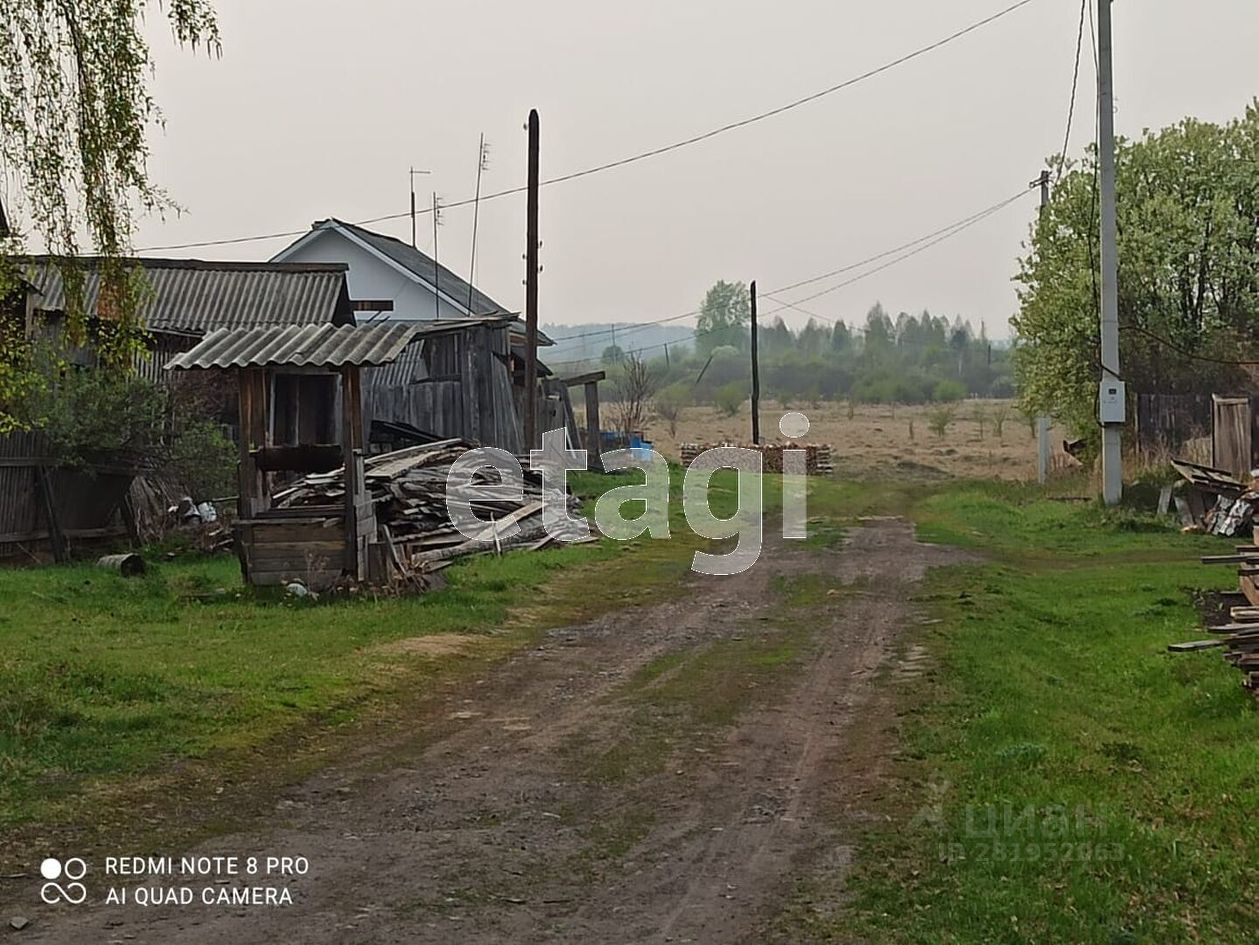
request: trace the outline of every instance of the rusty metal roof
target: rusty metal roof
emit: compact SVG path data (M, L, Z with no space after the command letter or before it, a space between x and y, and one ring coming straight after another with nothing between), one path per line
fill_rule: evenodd
M417 327L394 323L368 326L343 326L321 325L258 328L245 330L219 329L210 332L198 345L166 362L166 369L268 367L321 367L330 369L348 365L369 366L388 364L398 357L415 335Z
M217 328L328 324L353 324L354 318L349 299L344 264L228 262L175 259L135 259L128 262L142 267L153 291L138 313L141 323L151 330L178 330L202 332ZM67 301L61 266L49 257L30 257L27 278L36 289L35 306L42 311L66 311ZM89 315L96 314L99 286L98 260L90 257L69 261L83 267L83 306Z

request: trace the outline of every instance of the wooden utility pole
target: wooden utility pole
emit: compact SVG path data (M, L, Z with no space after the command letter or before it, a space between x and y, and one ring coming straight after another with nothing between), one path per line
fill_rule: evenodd
M468 282L468 297L467 308L469 316L477 314L473 308L473 301L479 215L479 203L481 195L482 176L487 167L487 151L483 132L480 137L478 165L474 201L474 211L471 246L471 253Z
M1040 210L1043 215L1050 202L1050 186L1051 178L1050 171L1046 169L1042 171L1037 180L1032 182L1033 186L1039 185L1040 189Z
M440 319L440 308L441 298L439 277L438 248L438 228L440 224L440 207L438 194L433 191L432 198L433 248L433 284L435 303L435 320Z
M751 364L751 412L752 438L753 444L759 445L761 441L759 412L760 390L758 344L757 301L757 291L756 282L752 281L750 287L750 342Z
M417 212L414 179L417 174L422 175L428 175L432 172L428 170L417 170L412 166L409 171L410 187L410 209L411 231L411 244L413 248L417 248L417 239L416 220Z
M1120 375L1118 308L1118 272L1112 14L1112 0L1100 0L1098 9L1099 87L1100 240L1101 284L1101 383L1099 399L1099 419L1102 425L1102 460L1103 500L1108 505L1116 505L1122 497L1122 434L1126 417L1125 410L1126 394Z
M531 109L528 121L527 233L526 260L526 344L524 425L525 449L530 450L538 447L537 430L537 342L538 320L538 255L539 249L538 226L540 121L537 110Z

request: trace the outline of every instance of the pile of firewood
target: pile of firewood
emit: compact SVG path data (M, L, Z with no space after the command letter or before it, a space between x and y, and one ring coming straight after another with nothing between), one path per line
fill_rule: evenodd
M364 460L365 485L374 505L379 538L391 546L390 561L401 571L433 571L459 556L484 552L499 552L512 548L538 549L564 537L544 528L541 476L524 465L523 491L496 480L494 472L482 471L472 488L456 489L452 496L466 498L473 513L487 524L472 539L459 532L451 521L447 505L448 477L453 463L476 445L459 439L448 439L382 454ZM343 469L328 472L308 475L272 496L275 509L328 505L344 499ZM579 503L570 495L566 500L570 509Z

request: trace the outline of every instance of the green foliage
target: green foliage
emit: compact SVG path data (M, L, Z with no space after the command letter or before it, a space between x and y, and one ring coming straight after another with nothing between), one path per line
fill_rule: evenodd
M996 405L991 414L993 428L998 440L1003 440L1004 432L1004 425L1011 415L1010 407L1004 403Z
M1253 359L1259 335L1259 245L1254 236L1259 213L1259 103L1239 119L1220 125L1188 119L1177 125L1117 144L1119 239L1119 312L1121 327L1121 370L1131 393L1150 391L1181 393L1221 391L1246 383L1237 367L1191 358ZM1078 436L1095 437L1098 368L1097 260L1099 255L1095 155L1069 165L1033 232L1028 255L1019 262L1020 311L1012 321L1020 340L1015 353L1021 400L1028 411L1056 415Z
M620 346L614 344L605 347L601 355L601 363L605 366L612 366L621 364L625 361L626 353Z
M150 382L139 378L95 369L71 369L56 381L40 388L24 401L18 413L26 425L40 429L47 435L54 450L57 462L68 467L83 467L98 462L125 462L154 454L161 441L165 414L165 398L162 390Z
M727 416L732 417L738 414L748 396L746 386L736 381L723 386L715 392L715 405Z
M676 434L678 421L684 407L691 403L692 399L690 390L683 384L679 382L665 387L657 393L654 399L654 406L656 415L667 423L671 437Z
M201 420L187 423L170 445L168 458L165 469L195 500L202 500L236 494L235 475L237 459L237 447L224 433L220 425L210 421Z
M931 409L927 415L929 429L939 438L943 438L956 417L956 407L951 404L942 404Z
M699 353L706 354L718 346L729 345L741 349L746 345L746 327L750 319L750 294L745 284L741 282L731 283L720 281L709 289L702 304L696 327L696 345Z
M932 393L932 400L943 403L954 403L963 399L967 392L965 386L959 382L951 379L946 379L938 382L934 387Z
M162 117L148 90L154 64L143 31L145 0L95 0L89 3L47 3L42 0L8 0L0 5L0 160L8 179L8 212L13 233L0 240L0 322L23 289L15 256L21 252L24 220L50 253L60 259L67 300L67 339L78 344L86 335L89 315L111 324L97 339L100 362L114 368L128 368L140 344L135 318L146 285L135 268L121 262L129 250L134 211L171 207L169 199L148 180L146 134ZM0 430L18 425L11 406L40 384L23 338L0 335ZM219 53L219 34L213 10L207 0L172 0L164 9L178 43ZM85 233L98 260L101 284L96 312L87 312L83 300L83 272L68 260L79 252L79 233Z

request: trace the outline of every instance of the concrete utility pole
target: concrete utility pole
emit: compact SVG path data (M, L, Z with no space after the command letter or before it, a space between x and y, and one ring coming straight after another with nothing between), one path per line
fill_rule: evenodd
M1050 443L1051 417L1041 415L1036 418L1035 425L1037 440L1037 464L1038 484L1045 485L1048 480L1052 448ZM1046 169L1042 171L1039 177L1031 182L1031 186L1040 185L1040 200L1039 211L1042 221L1048 208L1051 197L1050 187L1051 177L1050 171Z
M761 441L759 411L760 391L758 341L757 302L757 289L756 282L752 281L750 285L750 345L751 367L751 418L752 440L754 445L759 445Z
M524 445L526 451L537 448L537 342L538 320L538 222L540 125L537 109L532 109L529 115L528 124L527 230L526 263L526 337Z
M1122 434L1126 418L1126 393L1120 375L1118 305L1118 271L1112 15L1112 0L1099 0L1098 16L1099 76L1100 224L1101 302L1101 384L1099 398L1099 419L1102 424L1102 457L1103 500L1108 505L1116 505L1122 497Z

